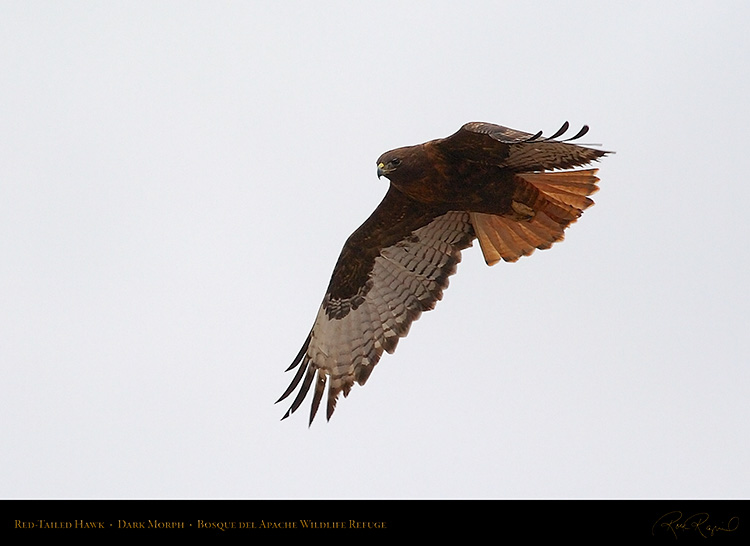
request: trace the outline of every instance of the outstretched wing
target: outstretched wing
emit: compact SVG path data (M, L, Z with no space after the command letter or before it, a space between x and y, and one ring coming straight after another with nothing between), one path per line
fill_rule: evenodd
M400 337L406 336L412 322L436 304L461 258L461 250L471 245L475 236L468 213L442 210L417 203L392 187L371 216L347 241L336 265L327 291L309 336L289 369L299 368L289 387L279 400L285 399L300 385L299 391L285 417L296 411L314 384L310 423L314 418L327 385L327 418L331 418L339 393L348 394L354 382L364 384L384 351L393 352Z
M588 127L584 126L575 136L563 141L554 140L566 132L569 127L568 121L555 133L549 137L544 137L541 132L532 134L485 122L472 122L466 124L454 134L446 138L434 141L434 145L443 153L459 158L486 164L491 164L518 172L540 171L558 169L567 169L587 164L608 152L569 143L588 133Z

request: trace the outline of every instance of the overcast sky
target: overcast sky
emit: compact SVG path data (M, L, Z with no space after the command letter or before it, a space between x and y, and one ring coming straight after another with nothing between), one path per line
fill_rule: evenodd
M750 317L747 147L750 139L748 3L744 2L649 2L0 2L0 400L0 495L6 498L747 498L750 479ZM600 162L601 192L562 243L514 263L486 267L478 245L466 250L442 302L416 322L394 355L385 355L364 387L355 386L328 423L321 417L308 429L308 407L281 423L287 404L274 404L293 376L285 371L309 332L342 244L383 198L388 181L377 179L375 161L383 151L449 135L467 121L487 121L530 132L554 132L563 121L592 127L584 142L617 152Z

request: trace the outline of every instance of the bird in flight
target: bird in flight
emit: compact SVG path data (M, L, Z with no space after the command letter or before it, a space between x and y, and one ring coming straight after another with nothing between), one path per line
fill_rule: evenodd
M327 419L333 414L339 393L347 396L355 382L363 386L384 352L393 353L400 338L406 336L413 321L436 305L461 259L461 252L477 238L487 265L493 265L501 260L512 262L563 239L564 231L594 202L588 196L597 191L597 168L570 170L591 163L610 152L570 143L588 133L587 125L571 138L558 140L569 128L568 121L549 138L488 123L474 122L465 124L452 136L386 152L377 160L377 174L390 180L387 194L369 218L348 238L340 255L310 333L288 370L299 368L279 402L300 388L283 420L297 410L312 387L313 395L309 421L311 425L327 388Z

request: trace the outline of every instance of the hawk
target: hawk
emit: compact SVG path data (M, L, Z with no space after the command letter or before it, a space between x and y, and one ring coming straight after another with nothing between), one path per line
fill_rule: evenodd
M476 122L465 124L452 136L386 152L377 160L377 174L390 180L387 194L369 218L348 238L341 252L313 326L302 347L287 371L299 367L292 381L278 401L284 400L299 386L299 391L282 421L298 409L312 387L313 393L309 424L313 421L327 386L327 419L333 414L339 393L347 396L355 382L363 386L384 352L393 353L400 338L406 336L413 321L436 305L461 259L461 252L477 238L486 263L492 266L501 260L512 262L563 239L565 229L594 203L588 196L597 191L597 169L568 170L597 160L609 152L569 143L588 133L587 125L570 139L558 140L569 128L567 121L554 135L545 138L541 132L531 134L488 123Z

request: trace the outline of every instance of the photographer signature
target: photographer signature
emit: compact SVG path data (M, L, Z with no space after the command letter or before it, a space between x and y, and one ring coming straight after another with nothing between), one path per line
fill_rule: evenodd
M652 536L656 535L657 530L662 529L671 531L672 535L678 539L678 532L691 531L695 531L705 538L713 536L717 533L736 531L739 525L739 517L735 516L731 517L726 523L721 526L709 523L709 513L696 513L683 519L683 514L679 511L673 511L665 514L658 519L652 526Z

